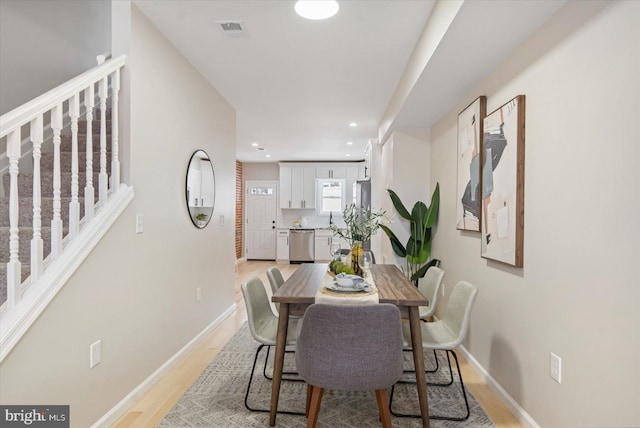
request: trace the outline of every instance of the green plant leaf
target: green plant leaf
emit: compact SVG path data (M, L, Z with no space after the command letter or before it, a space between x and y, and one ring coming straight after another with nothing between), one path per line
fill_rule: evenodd
M386 233L390 240L393 249L396 254L401 257L407 257L407 251L405 248L396 236L388 227L384 225L380 225L380 228Z
M389 189L387 189L388 192L390 196L395 209L396 209L401 216L407 220L411 221L411 216L408 211L400 200L398 196L393 190Z
M439 183L437 183L431 199L431 203L429 207L425 221L425 226L429 228L433 227L437 219L439 208L440 193L439 188Z
M436 259L432 259L412 275L411 280L415 282L416 281L424 276L429 268L433 266L434 266L440 262L440 260Z
M412 234L415 239L419 241L424 241L425 237L425 224L427 216L428 209L424 203L418 200L415 204L412 210L411 216L412 220Z

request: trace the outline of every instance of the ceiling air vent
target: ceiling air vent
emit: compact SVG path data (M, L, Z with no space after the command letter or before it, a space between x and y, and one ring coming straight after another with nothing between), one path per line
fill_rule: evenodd
M217 21L216 24L218 24L224 34L230 37L235 38L246 38L250 37L246 29L244 22L240 21Z
M241 22L218 22L224 32L240 32L244 30Z

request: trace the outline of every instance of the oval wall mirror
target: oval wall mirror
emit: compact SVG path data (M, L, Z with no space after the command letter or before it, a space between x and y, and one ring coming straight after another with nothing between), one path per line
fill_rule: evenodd
M205 228L210 221L213 213L215 201L215 179L213 167L208 154L202 150L198 150L193 153L190 159L186 177L186 201L190 217L194 225L199 228Z

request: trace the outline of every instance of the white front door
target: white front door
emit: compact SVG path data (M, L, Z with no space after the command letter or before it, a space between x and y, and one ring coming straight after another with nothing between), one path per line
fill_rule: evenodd
M276 229L277 207L277 182L273 181L247 181L246 185L245 234L246 238L245 243L245 253L246 259L254 259L275 260L276 254Z

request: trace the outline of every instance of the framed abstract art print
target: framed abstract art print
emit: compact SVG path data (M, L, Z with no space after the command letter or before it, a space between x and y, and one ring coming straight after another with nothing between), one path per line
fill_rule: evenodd
M525 116L525 95L518 95L485 117L483 126L481 180L482 201L481 228L481 254L483 258L494 260L518 267L523 267L524 201Z
M481 193L481 184L480 168L482 155L480 147L483 130L483 120L486 113L486 96L481 96L476 99L458 115L457 133L457 159L456 230L480 231L481 212L480 207Z

